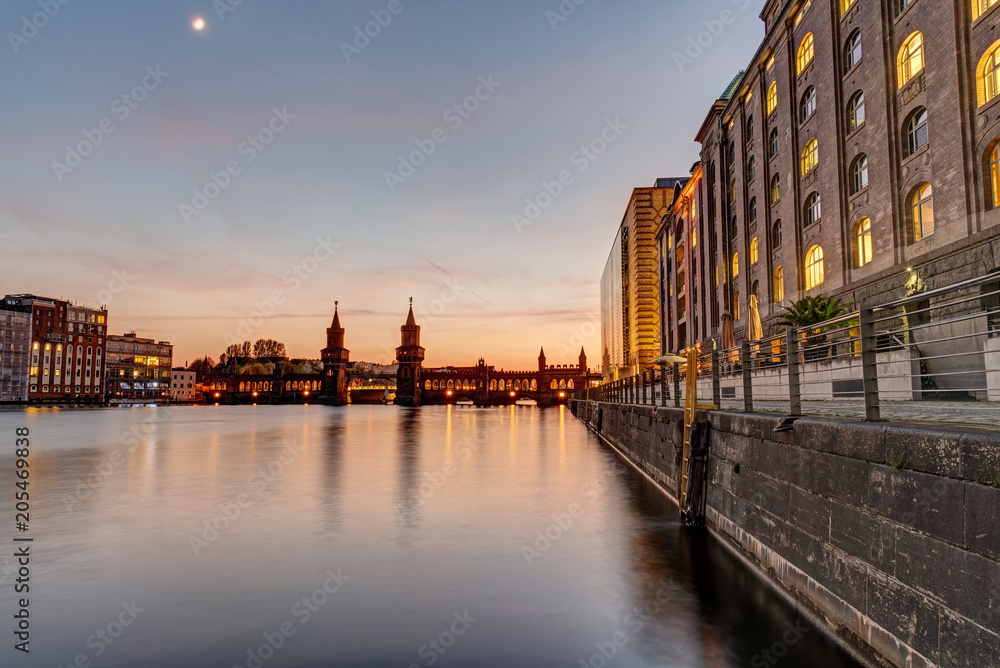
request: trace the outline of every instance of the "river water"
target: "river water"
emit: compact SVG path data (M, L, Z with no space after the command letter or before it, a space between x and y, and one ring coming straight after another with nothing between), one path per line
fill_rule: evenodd
M858 665L760 583L716 541L680 528L676 506L561 407L542 408L249 406L13 411L0 413L0 514L7 546L0 558L0 614L5 619L0 666L234 667L419 666L494 667L845 667ZM17 427L30 429L30 529L14 531L14 440ZM30 537L30 593L15 596L14 543L14 537ZM30 655L14 650L13 617L20 597L29 597Z

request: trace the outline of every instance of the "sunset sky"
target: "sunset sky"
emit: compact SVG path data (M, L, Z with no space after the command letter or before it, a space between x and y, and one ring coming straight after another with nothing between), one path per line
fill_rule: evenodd
M292 356L317 358L337 299L352 360L389 361L412 295L429 365L473 364L480 355L499 368L531 368L542 344L551 364L574 363L582 341L593 367L599 365L599 280L632 188L651 186L657 177L686 176L698 156L693 137L711 104L750 57L762 36L761 1L564 0L562 16L558 0L367 1L159 0L68 1L8 0L0 5L2 67L0 181L0 290L108 304L111 333L129 331L175 344L175 364L222 352L228 337L280 339ZM529 226L511 222L565 169L572 179ZM706 29L705 21L720 34L702 33L703 54L678 67L677 56ZM410 174L398 157L418 150L418 143L435 149ZM615 140L591 160L576 151L603 135ZM725 9L735 18L729 26L717 20ZM368 23L374 38L356 39Z

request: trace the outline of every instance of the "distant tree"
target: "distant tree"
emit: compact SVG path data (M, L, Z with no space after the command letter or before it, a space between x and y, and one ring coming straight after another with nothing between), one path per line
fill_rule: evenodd
M193 371L198 375L203 375L213 370L214 366L214 362L210 356L206 356L203 358L196 359L188 368L188 370Z
M240 352L238 356L242 358L248 359L252 357L253 353L253 347L251 341L244 341L240 346Z
M253 357L256 359L270 359L287 357L285 344L272 339L258 339L253 346Z

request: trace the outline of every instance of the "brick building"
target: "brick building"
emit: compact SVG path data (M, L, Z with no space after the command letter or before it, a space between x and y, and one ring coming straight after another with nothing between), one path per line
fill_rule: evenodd
M797 0L768 0L764 7L765 38L746 68L711 108L696 138L701 146L699 187L690 193L696 225L680 229L675 216L657 232L661 258L694 251L689 235L700 234L705 241L688 261L705 271L687 272L688 288L705 298L689 304L686 322L677 319L680 309L666 301L665 350L719 337L720 313L734 315L737 341L746 330L749 295L757 295L766 335L784 306L805 295L832 294L857 302L886 301L905 295L907 282L931 289L1000 269L1000 36L993 31L1000 18L997 0Z
M107 319L107 310L103 308L91 308L74 304L68 301L23 294L6 296L4 302L10 304L17 303L31 310L31 349L30 353L28 399L29 403L61 404L70 403L100 404L104 402L103 381Z
M653 188L634 188L614 241L601 281L602 372L607 379L616 379L619 374L629 375L638 365L647 363L659 355L660 333L659 295L655 236L658 225L671 206L676 184L684 179L657 179Z

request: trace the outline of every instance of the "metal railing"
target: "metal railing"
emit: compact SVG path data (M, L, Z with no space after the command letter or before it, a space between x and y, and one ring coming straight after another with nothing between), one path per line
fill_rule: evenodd
M722 349L703 344L694 370L687 363L667 364L575 394L580 399L662 406L682 407L688 372L697 374L698 400L745 412L778 412L798 416L804 412L861 417L874 422L884 418L950 420L1000 426L1000 405L986 402L1000 402L1000 272L886 303L862 306L833 319L804 327L788 327L784 334L740 342L738 346Z

